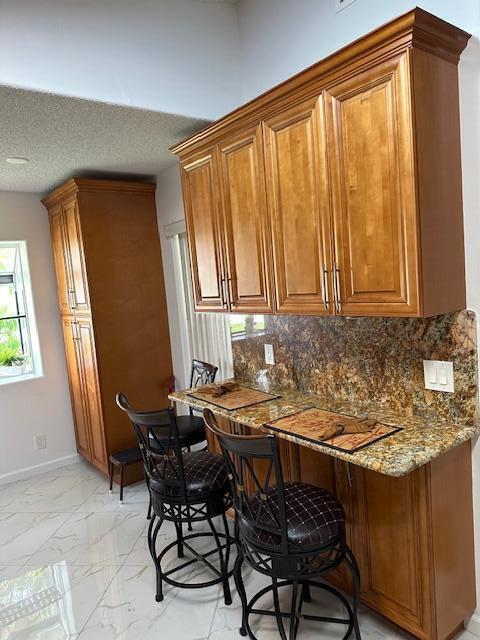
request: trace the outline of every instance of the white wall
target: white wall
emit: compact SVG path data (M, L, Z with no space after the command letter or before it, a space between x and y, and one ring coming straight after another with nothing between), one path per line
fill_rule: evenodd
M419 0L415 2L408 0L358 0L336 14L334 0L241 0L238 6L242 93L245 102L378 27L382 24L406 12L417 5L466 30L472 30L478 23L479 0Z
M179 305L180 301L175 285L175 275L173 245L173 240L166 237L165 232L165 226L184 220L183 202L181 193L180 176L178 165L176 164L157 175L157 186L156 195L157 215L163 262L166 291L173 370L177 388L183 388L188 387L189 380L185 377L185 362L187 358L184 348L184 342L182 337Z
M231 109L239 100L237 19L235 7L228 4L189 0L0 0L0 83L180 114L208 118L214 118Z
M0 483L13 479L37 465L45 465L38 470L43 470L62 462L63 457L76 456L76 450L64 352L58 309L55 278L47 213L40 201L39 195L27 193L0 192L0 240L26 240L35 310L43 368L43 377L35 379L0 385ZM47 450L36 451L34 447L35 434L47 434Z

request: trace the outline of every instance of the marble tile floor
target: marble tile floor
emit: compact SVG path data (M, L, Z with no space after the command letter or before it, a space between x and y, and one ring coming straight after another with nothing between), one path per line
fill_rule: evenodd
M80 463L0 487L0 640L149 640L153 638L164 640L239 640L240 604L232 582L233 605L225 607L220 586L195 591L166 588L164 602L156 603L154 597L154 571L146 544L146 514L148 498L143 482L126 488L124 504L120 505L117 493L109 494L107 480L89 465ZM408 640L409 636L366 609L361 609L360 621L364 640ZM322 627L304 621L298 640L335 639L343 637L339 628ZM260 640L276 640L279 636L271 618L252 620L252 627ZM258 589L264 578L245 569L246 593ZM312 605L333 613L336 604L315 594ZM159 546L173 540L172 527L166 526L159 538ZM475 640L475 636L464 630L456 640ZM198 576L198 568L187 570L193 575Z

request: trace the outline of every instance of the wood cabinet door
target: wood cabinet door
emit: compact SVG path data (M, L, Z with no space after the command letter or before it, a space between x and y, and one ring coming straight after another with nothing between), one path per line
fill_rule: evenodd
M77 449L79 453L89 461L92 462L89 432L89 423L85 400L82 369L83 369L81 349L79 348L78 333L78 326L74 317L70 316L63 316L62 320L65 348L69 384L73 415Z
M220 225L218 184L214 151L209 151L181 164L182 183L188 239L195 306L196 311L216 311L227 310L226 284L224 270L224 262Z
M391 477L351 465L352 473L352 489L356 508L353 512L352 532L353 538L353 550L360 567L361 575L362 600L369 606L408 630L419 638L432 638L430 600L433 588L429 576L433 561L429 554L427 513L429 513L426 467L421 468L405 476Z
M224 141L219 147L227 263L230 310L245 313L273 313L273 296L270 234L266 210L262 131L261 124L249 130L242 132Z
M77 323L77 341L81 354L83 386L85 403L88 416L90 436L90 450L92 463L106 473L108 465L106 450L104 425L96 357L94 336L92 323L90 319L78 318Z
M336 311L347 315L416 315L420 312L418 300L417 229L415 200L409 64L407 53L400 57L389 60L330 89L325 94L327 131L334 217L337 288L339 303Z
M76 199L63 203L63 211L65 223L65 229L67 253L69 262L69 266L71 286L71 295L72 299L71 306L74 310L81 312L89 311L90 309L87 279L80 223Z
M70 313L72 309L72 292L70 282L70 275L69 271L65 229L63 213L61 206L59 205L49 210L49 217L51 233L53 254L56 274L59 305L61 313Z
M330 276L329 270L331 262L329 218L330 212L326 165L323 107L321 98L317 97L280 113L264 122L268 203L272 232L277 309L279 313L322 315L331 313L331 288L328 283Z

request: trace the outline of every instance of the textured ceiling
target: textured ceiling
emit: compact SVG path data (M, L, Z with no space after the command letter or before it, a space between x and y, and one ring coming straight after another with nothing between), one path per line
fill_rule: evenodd
M205 121L159 112L155 112L8 87L0 85L0 190L47 192L71 176L96 177L117 177L151 179L163 169L176 161L168 149L171 145L206 125ZM4 159L12 156L28 157L30 162L24 165L9 165Z

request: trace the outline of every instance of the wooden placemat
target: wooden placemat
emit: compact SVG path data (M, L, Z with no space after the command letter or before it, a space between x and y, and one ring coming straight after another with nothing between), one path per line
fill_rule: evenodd
M240 386L238 390L232 391L218 397L212 397L212 395L201 391L189 392L188 395L194 398L201 400L218 407L228 410L235 410L258 404L264 402L281 397L244 386Z
M353 453L401 430L401 427L378 423L369 431L365 433L339 435L327 440L319 440L318 433L322 427L338 424L342 418L347 417L337 413L324 411L316 408L309 408L265 424L267 427L284 433L294 435L299 438L348 453Z

